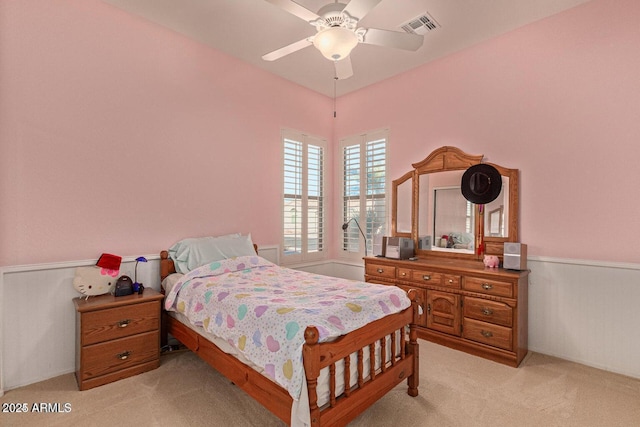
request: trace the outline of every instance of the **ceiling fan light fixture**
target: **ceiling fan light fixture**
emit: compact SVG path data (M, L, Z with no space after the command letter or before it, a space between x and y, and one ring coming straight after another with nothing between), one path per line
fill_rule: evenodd
M346 58L358 43L358 36L351 30L338 26L333 26L325 29L316 34L313 40L314 45L322 54L326 58L333 61L337 61Z

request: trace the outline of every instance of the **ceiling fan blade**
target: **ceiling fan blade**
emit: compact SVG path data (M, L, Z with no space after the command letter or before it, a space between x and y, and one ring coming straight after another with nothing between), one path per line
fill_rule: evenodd
M360 20L364 18L373 8L379 4L383 0L351 0L344 9L343 11L353 18Z
M292 53L312 45L312 42L306 38L301 40L266 54L262 56L262 59L268 61L273 61Z
M293 1L289 0L265 0L268 2L275 5L288 12L296 16L305 21L309 22L314 21L320 18L317 14L309 10Z
M420 35L372 28L370 28L365 32L363 43L383 46L407 50L416 51L423 45L424 37Z
M335 70L337 79L341 80L346 79L353 76L353 71L350 56L348 56L341 60L334 62L335 66Z

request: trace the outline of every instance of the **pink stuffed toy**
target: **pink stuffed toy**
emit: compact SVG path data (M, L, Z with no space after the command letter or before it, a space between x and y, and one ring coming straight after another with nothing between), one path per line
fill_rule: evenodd
M485 255L483 261L485 266L491 268L495 268L499 267L499 259L497 256L489 255Z

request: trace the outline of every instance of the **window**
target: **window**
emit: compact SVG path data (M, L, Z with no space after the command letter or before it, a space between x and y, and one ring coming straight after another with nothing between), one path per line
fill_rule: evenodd
M283 147L283 245L282 263L298 262L322 257L324 253L324 185L326 140L292 131L282 131Z
M342 223L348 223L348 227L343 231L342 246L343 253L357 254L359 256L372 253L374 235L385 235L387 228L387 130L345 139L341 141L342 163ZM366 236L366 248L363 240L362 233ZM359 224L362 234L358 228Z

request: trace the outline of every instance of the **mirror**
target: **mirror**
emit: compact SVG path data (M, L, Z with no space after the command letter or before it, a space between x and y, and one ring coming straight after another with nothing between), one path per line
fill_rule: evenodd
M392 192L395 196L392 202L392 235L406 237L411 237L412 227L413 179L413 170L392 183Z
M460 182L464 171L443 171L443 172L424 174L419 175L419 183L418 236L431 236L432 250L439 251L473 254L475 247L475 212L474 205L465 199L460 190Z
M485 233L485 237L507 237L509 223L508 219L509 209L509 177L502 177L502 189L500 194L495 200L488 204L484 205L485 219L485 223L484 227Z
M502 256L504 242L515 242L518 238L518 170L505 168L498 165L492 164L500 173L502 178L502 190L498 197L487 205L476 205L467 201L461 194L460 185L464 171L471 166L482 162L483 156L469 155L454 147L445 146L434 151L421 162L413 164L414 169L393 182L392 193L392 236L413 237L415 243L424 236L431 236L431 247L426 249L417 249L416 254L422 256L477 259L481 259L483 255L478 253L478 247L481 243L485 254ZM413 188L411 192L412 196L409 201L409 182Z

